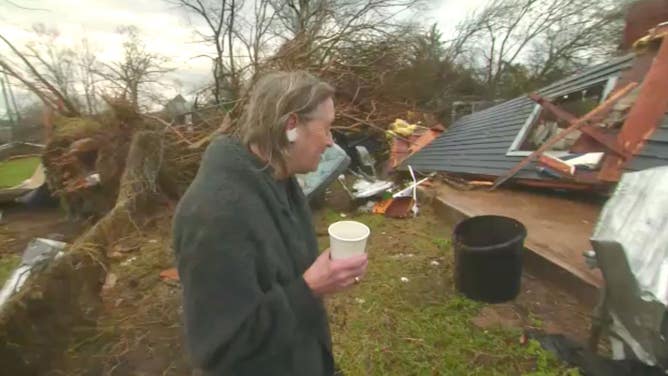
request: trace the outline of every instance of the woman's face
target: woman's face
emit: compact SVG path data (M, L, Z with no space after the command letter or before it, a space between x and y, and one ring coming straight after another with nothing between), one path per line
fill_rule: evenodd
M322 153L333 144L331 128L335 115L335 110L332 98L328 98L319 105L309 119L296 125L297 133L297 139L290 145L289 169L292 174L299 174L311 172L316 170L319 164Z

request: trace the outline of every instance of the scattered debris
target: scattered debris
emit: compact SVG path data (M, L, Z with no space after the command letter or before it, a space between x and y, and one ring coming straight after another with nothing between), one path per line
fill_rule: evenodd
M404 120L397 118L390 126L390 131L387 133L393 136L398 135L402 137L408 137L412 135L415 131L418 126L417 124L410 124Z
M358 212L363 213L373 213L374 211L374 209L377 204L377 202L373 201L368 201L363 205L357 208Z
M415 200L411 197L400 197L392 199L390 204L385 211L385 216L391 218L407 218L411 216L413 212L413 208L415 207Z
M438 174L439 179L450 186L458 190L466 191L471 190L478 189L486 187L491 187L494 183L491 181L477 180L468 180L458 176L442 172Z
M423 127L417 124L410 124L398 118L391 126L390 136L393 136L390 153L390 167L394 169L400 166L402 162L412 155L418 152L423 148L432 142L446 130L441 124L437 124L429 128ZM408 127L403 126L408 132L403 132L402 125L407 123ZM397 122L404 122L398 125L400 129L395 129Z
M122 262L121 263L120 265L122 266L126 266L130 264L136 260L136 256L134 256Z
M559 359L563 361L572 367L577 367L582 374L593 376L658 376L665 375L665 372L659 367L647 365L635 359L625 359L617 360L607 358L593 351L561 334L548 334L532 331L525 333L529 340L524 342L531 345L531 340L536 341L546 350L552 353Z
M391 189L395 185L391 182L382 180L370 181L362 178L354 183L353 188L353 197L357 199L367 198L379 195Z
M423 184L427 182L437 174L433 173L427 177L420 180L401 190L396 193L393 194L392 198L403 197L412 194L418 186Z
M401 259L410 258L414 257L414 254L412 253L405 254L403 253L400 253L390 256L390 258L395 259Z
M92 187L97 185L100 184L100 174L98 173L93 173L85 177L85 187Z
M122 259L126 256L125 255L119 252L113 252L107 255L110 259L117 260Z
M322 194L324 189L330 185L337 177L347 169L350 164L351 159L339 145L335 144L323 153L319 164L317 170L308 174L298 175L297 179L305 195L309 200Z
M63 242L65 239L65 235L61 233L50 233L44 237L51 240Z
M43 270L52 260L60 255L67 244L59 241L43 238L36 238L30 241L23 254L20 265L16 268L5 283L0 293L0 309L11 296L20 290L24 283L33 272Z
M5 203L14 201L20 197L36 190L45 184L45 170L42 164L39 164L30 177L17 185L0 189L0 201Z
M180 280L177 269L175 268L168 268L170 269L163 270L159 275L162 280L166 282L172 281L176 281L176 282L180 281Z
M393 200L390 198L391 199L387 199L377 202L374 206L372 212L374 214L385 214L387 210L387 209L391 204Z
M365 147L360 145L355 146L355 151L357 152L360 164L359 173L366 174L362 168L366 168L367 171L370 171L371 176L377 176L375 168L376 161Z
M118 278L116 274L109 272L106 276L104 286L103 284L102 290L105 291L114 288L117 282Z

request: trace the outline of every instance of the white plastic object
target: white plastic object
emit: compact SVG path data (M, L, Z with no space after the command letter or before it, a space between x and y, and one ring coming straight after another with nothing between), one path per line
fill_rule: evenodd
M367 240L370 234L370 228L360 222L347 220L336 222L330 225L328 229L330 240L330 254L332 259L341 259L365 253L366 249Z
M297 128L294 128L287 130L286 133L287 140L290 142L294 142L297 140L298 136L298 132Z

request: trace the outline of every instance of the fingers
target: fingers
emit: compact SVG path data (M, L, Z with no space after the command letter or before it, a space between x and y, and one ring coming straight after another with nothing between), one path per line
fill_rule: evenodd
M351 275L356 276L362 273L366 268L368 264L368 260L365 257L356 259L352 262L348 259L337 260L333 260L330 265L330 267L333 273L338 275L349 276Z
M365 261L364 263L357 268L353 269L352 271L352 275L355 277L359 277L361 278L366 272L368 264L368 261Z
M314 265L305 273L305 278L311 278L313 273L309 272L310 269L323 272L321 274L315 273L316 278L318 283L312 283L316 286L330 286L328 287L319 287L315 289L319 291L322 290L321 294L328 294L347 289L356 283L356 278L360 279L365 275L368 263L368 258L366 254L358 255L342 259L338 259L334 260L330 259L330 251L327 249L321 253Z
M331 263L333 269L354 269L367 262L368 258L367 254L360 254L362 255L357 255L341 259L332 260Z
M359 281L365 275L368 263L365 259L362 264L355 267L350 267L345 269L341 269L336 272L334 276L337 285L343 288L348 287L352 285L356 282L356 277Z

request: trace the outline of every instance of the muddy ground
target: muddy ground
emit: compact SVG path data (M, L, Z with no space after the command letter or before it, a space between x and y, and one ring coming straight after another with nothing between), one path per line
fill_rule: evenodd
M453 256L449 240L451 229L438 219L427 205L417 219L395 220L375 215L357 213L355 206L342 205L339 197L331 197L328 206L315 212L314 217L322 248L327 245L326 226L333 221L352 217L368 224L373 233L369 243L370 266L365 280L352 290L327 300L337 361L348 375L371 375L528 374L565 374L568 369L532 344L520 344L521 331L531 328L565 334L582 341L586 339L591 305L580 302L571 294L526 269L522 282L522 293L512 304L488 305L473 302L455 294L452 280ZM128 239L119 239L110 252L113 258L102 297L104 309L96 324L76 327L63 363L54 365L50 375L190 375L192 371L184 348L181 321L180 288L177 282L160 280L159 273L174 265L170 245L170 212L166 209L153 226ZM16 240L15 251L22 241L36 235L43 236L46 232L75 233L77 228L67 227L56 214L44 214L44 225L39 227L36 213L14 213L14 225L6 224ZM24 227L17 228L18 218L30 218Z
M0 285L20 261L20 257L28 244L34 237L41 237L68 242L73 241L88 225L84 222L74 222L67 219L64 212L58 208L27 208L21 205L6 204L0 207L1 216L0 223Z

